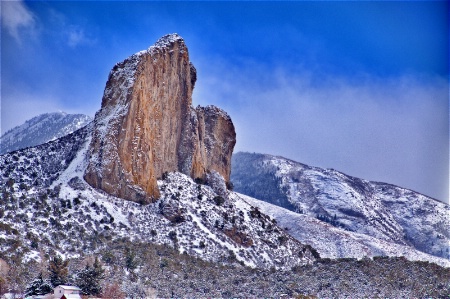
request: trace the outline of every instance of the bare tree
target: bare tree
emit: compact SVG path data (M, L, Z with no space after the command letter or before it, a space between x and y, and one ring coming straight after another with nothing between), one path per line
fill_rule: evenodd
M25 269L24 265L22 263L21 259L13 259L10 263L8 272L7 276L7 280L9 292L14 295L23 294L26 287L26 282L29 277L29 273Z
M0 259L0 296L6 293L8 288L8 283L7 279L9 270L9 267L7 263L2 259Z
M119 285L117 283L113 283L111 284L107 284L103 286L102 298L105 299L125 299L126 295L121 289Z

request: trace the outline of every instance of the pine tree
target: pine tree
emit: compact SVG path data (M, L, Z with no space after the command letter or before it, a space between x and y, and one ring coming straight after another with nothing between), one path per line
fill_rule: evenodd
M137 260L136 259L136 254L132 251L127 248L125 253L126 257L125 259L125 263L127 270L132 271L137 268L138 264Z
M55 287L59 285L63 285L67 283L68 279L68 260L64 261L61 257L57 256L56 256L49 262L49 266L50 280L52 286Z
M40 295L39 293L40 287L43 283L42 274L41 272L38 277L31 282L26 288L25 292L25 296Z
M43 280L42 271L38 276L38 277L33 280L27 287L25 292L26 296L39 295L44 295L49 293L52 292L53 287L52 289L51 283L47 280Z
M100 263L96 257L94 263L91 267L88 263L85 268L78 272L77 277L77 285L81 288L83 295L98 295L102 293L101 284L101 280L103 279L103 275L104 271Z

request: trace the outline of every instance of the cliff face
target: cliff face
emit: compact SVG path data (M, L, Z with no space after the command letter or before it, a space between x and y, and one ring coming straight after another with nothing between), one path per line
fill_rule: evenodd
M102 101L101 110L95 115L93 136L90 147L90 158L84 179L92 186L108 193L125 199L144 203L154 201L160 197L156 180L166 171L178 171L193 177L205 177L207 172L214 170L221 174L229 182L231 163L231 156L236 140L234 127L230 118L225 112L214 106L192 108L192 93L196 80L196 70L189 60L188 50L182 38L175 34L164 36L146 51L142 51L115 65L109 76Z

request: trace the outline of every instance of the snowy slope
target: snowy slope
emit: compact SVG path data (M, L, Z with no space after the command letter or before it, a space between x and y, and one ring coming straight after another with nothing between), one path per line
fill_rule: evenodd
M1 215L0 220L0 251L6 254L22 250L27 259L37 257L40 249L46 252L55 251L65 256L76 256L101 249L107 241L124 239L168 245L188 254L210 261L228 264L237 263L253 267L289 269L293 266L310 263L315 260L313 251L309 246L305 246L279 228L270 217L260 213L247 203L231 194L221 201L211 187L195 183L191 178L179 173L168 173L157 182L162 196L155 204L142 205L108 195L89 186L83 179L91 136L92 126L88 125L72 134L45 144L0 156Z
M365 257L384 256L403 256L412 261L429 261L446 267L450 267L450 261L446 259L430 255L417 250L409 246L399 244L379 239L363 234L347 231L304 214L300 214L272 204L237 193L232 194L258 209L263 213L268 215L276 220L278 225L286 230L293 237L305 244L309 244L318 251L322 258L355 258L360 259Z
M2 154L16 150L37 145L42 144L47 142L69 134L86 125L93 119L87 115L77 114L69 114L62 112L58 112L56 113L48 113L37 116L27 121L23 124L12 129L3 134L0 138L0 154Z
M450 206L416 192L389 184L368 181L349 176L334 170L308 166L285 158L268 155L244 153L238 153L233 156L231 179L235 187L235 191L281 206L298 213L307 215L345 230L368 236L391 243L410 247L435 256L448 257L448 251L450 239Z

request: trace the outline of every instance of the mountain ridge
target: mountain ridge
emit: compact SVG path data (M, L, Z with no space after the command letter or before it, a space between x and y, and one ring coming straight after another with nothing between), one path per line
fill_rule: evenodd
M56 112L52 113L44 113L27 120L24 124L14 127L3 134L0 138L0 154L4 154L13 151L28 147L39 145L58 138L67 135L88 124L92 119L91 117L83 114L68 114L64 112Z
M236 191L281 206L280 202L285 201L289 203L288 208L292 211L305 214L349 231L360 233L402 245L412 246L421 251L437 256L448 258L447 245L449 241L449 234L447 229L450 225L446 215L450 210L449 206L439 201L408 189L389 184L369 181L350 176L332 169L325 169L311 166L278 156L246 153L238 153L233 156L233 163L232 180ZM267 192L273 193L278 192L283 198L274 200L265 196ZM272 184L265 183L272 178Z

